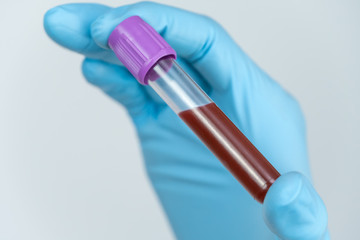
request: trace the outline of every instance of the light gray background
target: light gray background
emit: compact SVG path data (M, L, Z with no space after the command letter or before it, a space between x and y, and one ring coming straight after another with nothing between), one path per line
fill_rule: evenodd
M123 108L86 83L80 72L81 56L60 48L46 36L42 26L42 18L46 10L59 4L72 1L49 1L45 0L25 1L1 0L0 5L0 178L0 240L97 239L172 239L172 234L145 175L134 129ZM360 188L358 183L360 135L360 96L360 2L356 0L320 1L307 0L297 1L275 1L261 0L244 1L175 0L171 1L159 1L211 16L223 25L250 56L299 100L306 115L308 130L309 152L315 187L325 201L329 214L330 231L333 239L354 239L358 236L360 220L359 214ZM100 1L105 4L115 6L134 1Z

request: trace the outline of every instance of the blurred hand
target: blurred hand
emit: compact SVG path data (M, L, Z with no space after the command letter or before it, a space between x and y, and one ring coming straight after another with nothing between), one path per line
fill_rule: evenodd
M53 8L46 13L44 20L45 30L54 41L67 48L85 56L82 69L85 78L127 109L136 127L141 144L147 172L178 239L273 239L276 237L267 229L265 221L273 233L284 239L325 239L327 220L326 210L323 203L307 179L309 176L304 119L297 102L255 64L217 23L209 18L179 9L153 3L146 2L113 8L97 4L68 4ZM149 87L140 85L121 64L107 45L108 36L118 23L132 15L138 15L156 29L177 52L181 65L276 168L281 173L298 171L282 175L271 187L265 199L263 207L252 198L184 124Z

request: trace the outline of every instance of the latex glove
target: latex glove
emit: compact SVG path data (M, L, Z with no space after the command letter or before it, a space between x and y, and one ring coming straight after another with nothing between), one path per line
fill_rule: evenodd
M207 17L159 4L145 2L116 8L95 4L68 4L51 9L46 13L44 21L45 30L52 39L61 45L86 56L82 68L85 78L121 104L127 109L137 129L148 175L167 215L176 236L180 239L272 239L276 238L267 228L261 212L264 211L264 217L273 232L285 239L321 239L326 230L327 221L326 210L319 197L302 175L294 174L285 175L279 178L270 189L263 207L253 199L210 152L150 88L141 86L120 63L107 46L108 37L117 24L129 16L136 15L140 16L157 30L178 53L178 60L182 66L241 130L280 172L298 171L309 178L309 170L307 154L304 119L298 103L252 61L217 23Z

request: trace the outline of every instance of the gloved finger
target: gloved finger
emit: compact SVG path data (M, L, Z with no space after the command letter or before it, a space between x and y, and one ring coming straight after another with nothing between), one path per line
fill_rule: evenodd
M128 70L123 67L105 62L103 61L86 58L83 62L82 69L83 74L88 82L98 87L115 100L124 105L135 122L142 120L144 117L153 114L150 111L154 110L153 102L149 100L148 96L144 89L144 87L139 84L128 71Z
M90 27L92 22L101 15L110 10L112 8L99 4L66 4L51 9L47 11L44 17L44 28L48 35L56 42L62 46L91 58L103 60L114 63L119 64L120 62L112 51L101 48L95 43L91 36Z
M195 67L214 89L222 90L226 88L229 84L234 72L243 66L244 70L246 70L243 60L247 61L247 57L219 24L207 17L176 8L155 3L147 2L142 2L122 7L118 7L107 12L96 20L92 25L91 30L92 36L97 43L104 48L108 49L108 38L112 31L120 22L129 17L135 15L139 16L156 29L177 52L179 56L183 57Z
M280 176L270 188L265 198L263 206L263 214L266 222L270 229L282 239L289 240L323 240L328 238L327 227L327 214L325 206L323 202L311 184L302 174L295 172L291 172Z
M100 15L110 10L112 8L98 4L66 4L51 9L45 14L44 23L45 30L52 39L59 44L69 49L85 55L90 58L104 60L104 61L117 64L122 65L111 50L102 48L97 45L92 38L90 32L90 24ZM193 76L202 87L206 87L198 76L197 72L194 72L189 65L183 62L182 66L186 68L187 72ZM165 104L151 88L145 88L147 92L154 101L161 104ZM125 10L126 6L121 8ZM179 58L177 59L181 61L183 59Z

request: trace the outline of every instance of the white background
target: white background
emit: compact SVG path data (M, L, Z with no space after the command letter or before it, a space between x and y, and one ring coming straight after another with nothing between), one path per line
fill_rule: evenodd
M42 24L43 16L47 9L69 1L23 0L19 1L1 0L0 5L0 220L0 240L97 239L172 239L172 234L154 194L146 178L134 129L123 108L86 83L80 72L81 56L59 47L46 36ZM250 1L228 0L214 1L175 0L171 1L159 1L208 15L220 22L251 57L300 101L307 120L309 153L315 187L325 201L329 214L330 233L334 239L354 239L358 237L360 218L360 188L358 183L360 136L360 2L356 0L320 1L307 0L281 1L254 0ZM115 6L133 1L102 1L102 3Z

